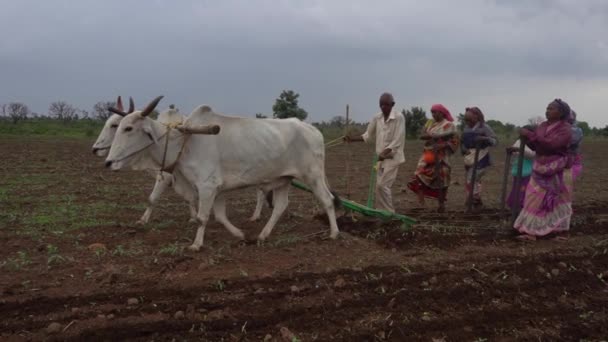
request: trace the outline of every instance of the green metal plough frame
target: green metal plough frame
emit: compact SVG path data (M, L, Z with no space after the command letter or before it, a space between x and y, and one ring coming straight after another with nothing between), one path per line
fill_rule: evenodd
M369 188L368 193L367 205L363 205L347 199L340 199L343 206L348 209L362 214L365 216L381 218L383 220L396 220L401 221L404 227L408 228L417 222L416 220L405 215L394 213L388 211L375 209L373 208L375 188L377 156L375 154L373 161ZM298 181L292 180L291 185L297 188L309 192L313 192L310 188Z

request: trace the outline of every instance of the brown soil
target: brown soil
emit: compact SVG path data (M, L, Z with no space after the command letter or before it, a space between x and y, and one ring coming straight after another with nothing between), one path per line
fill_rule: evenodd
M0 339L14 341L47 340L109 341L130 340L140 341L191 340L226 341L294 340L307 341L361 341L380 340L403 341L536 341L540 340L597 341L608 337L608 189L598 187L608 163L601 152L608 147L608 142L596 141L585 143L585 174L576 185L575 211L569 241L518 242L508 227L508 213L497 212L503 153L499 148L494 153L495 166L484 183L486 209L476 214L463 214L462 185L454 184L450 190L447 214L434 214L432 202L427 209L416 208L412 194L400 192L412 173L418 152L417 143L407 143L407 160L394 187L396 205L404 213L417 218L420 223L406 230L397 223L347 215L339 218L341 234L338 240L327 239L328 225L315 217L318 209L311 195L293 188L288 211L264 245L238 242L216 222L209 223L202 252L194 253L182 249L194 238L195 226L189 223L186 203L169 190L158 205L147 227L135 226L154 181L148 173L130 171L112 172L103 169L103 160L90 154L90 141L50 138L0 138ZM365 203L371 156L369 146L353 145L350 153L343 147L332 149L328 156L328 178L337 192L347 198L344 164L349 159L351 199ZM255 194L250 190L231 193L229 218L253 237L261 230L269 214L266 208L262 222L246 222L255 205ZM454 158L454 181L462 183L461 159ZM53 321L59 324L56 333L47 329ZM93 244L103 244L106 250L95 251Z

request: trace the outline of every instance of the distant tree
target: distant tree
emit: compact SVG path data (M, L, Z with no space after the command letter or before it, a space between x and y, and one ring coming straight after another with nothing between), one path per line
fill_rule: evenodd
M505 130L505 126L501 121L497 120L489 120L485 122L491 127L494 132L498 134L502 134Z
M426 116L426 112L420 107L413 106L408 110L403 109L402 112L405 118L406 122L406 138L414 138L418 137L422 130L422 129L428 120Z
M516 126L513 124L509 123L505 123L504 127L505 131L505 135L508 137L512 137L510 136L515 132Z
M528 124L536 126L541 124L541 123L545 121L545 118L541 116L538 116L528 119Z
M458 129L462 131L464 128L465 123L464 120L464 115L463 113L459 113L457 117L457 125Z
M30 112L28 108L25 104L18 102L12 102L8 104L3 104L0 108L2 112L2 115L10 118L14 124L18 123L19 121L27 119L27 117Z
M583 132L583 136L587 136L592 134L592 131L588 123L584 121L578 121L577 124L578 128L579 126Z
M304 121L307 118L308 114L304 109L300 108L298 103L298 99L300 95L291 90L284 90L276 100L272 108L274 118L278 118L281 119L294 117Z
M50 116L62 121L67 122L74 120L78 120L79 116L78 117L79 110L71 105L64 101L57 101L52 103L49 107L49 116Z
M334 116L330 121L330 126L340 128L344 128L346 125L346 118L343 116L337 115L339 116ZM351 121L350 118L349 121Z
M255 116L256 118L263 119L267 118L267 116L261 113L256 113Z
M108 108L116 106L116 102L114 101L101 101L99 102L98 102L94 105L93 110L94 118L103 121L107 120L113 113L111 113L108 109Z

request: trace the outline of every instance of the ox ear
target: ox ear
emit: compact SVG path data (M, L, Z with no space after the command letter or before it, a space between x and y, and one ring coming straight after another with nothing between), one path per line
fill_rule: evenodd
M142 127L144 133L157 145L160 139L160 135L158 131L155 128L150 121L151 120L144 120Z

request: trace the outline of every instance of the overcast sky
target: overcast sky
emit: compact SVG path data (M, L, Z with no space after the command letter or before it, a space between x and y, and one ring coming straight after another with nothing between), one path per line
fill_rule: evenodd
M580 119L601 127L607 126L606 101L608 94L608 0L383 0L378 2L358 0L96 0L0 0L0 103L23 101L35 112L45 113L51 101L63 100L90 111L96 101L132 96L139 108L158 95L166 95L159 106L161 110L174 103L187 114L199 104L206 104L223 113L252 116L257 112L270 114L273 102L283 89L292 89L300 94L300 105L309 112L309 121L322 121L343 113L348 102L355 121L367 121L378 109L378 97L384 91L393 92L398 107L422 106L427 110L434 103L443 103L455 114L472 105L478 105L489 118L521 124L531 117L543 115L547 103L556 97L566 100L577 112Z

